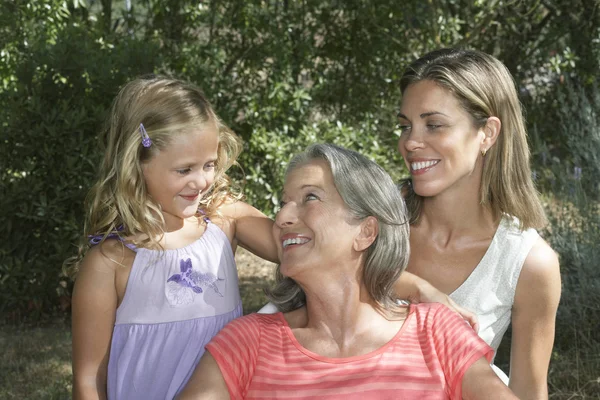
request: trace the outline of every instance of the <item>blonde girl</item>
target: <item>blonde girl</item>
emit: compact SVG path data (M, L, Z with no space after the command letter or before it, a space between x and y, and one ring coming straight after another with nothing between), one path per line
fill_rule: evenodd
M104 136L105 151L98 179L86 199L85 239L76 258L66 263L73 275L77 275L73 295L72 322L73 346L73 398L78 399L171 399L183 388L203 353L205 344L228 322L243 315L234 256L235 248L240 245L264 258L275 261L277 253L270 235L255 232L270 232L272 221L257 210L241 201L231 188L226 172L242 150L237 136L223 124L200 89L188 83L166 77L149 76L132 81L123 87L114 101Z

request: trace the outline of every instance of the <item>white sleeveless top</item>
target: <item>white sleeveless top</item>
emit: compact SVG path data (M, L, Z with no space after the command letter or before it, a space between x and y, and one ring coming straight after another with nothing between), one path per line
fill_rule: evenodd
M478 334L485 341L496 351L511 321L511 314L517 284L523 264L532 247L540 236L535 229L520 230L518 219L508 216L504 216L501 221L488 249L481 261L462 285L450 294L450 298L461 306L477 314L480 327Z

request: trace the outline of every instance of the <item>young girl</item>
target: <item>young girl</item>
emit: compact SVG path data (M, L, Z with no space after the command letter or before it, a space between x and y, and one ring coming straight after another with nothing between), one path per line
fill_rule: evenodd
M77 276L72 299L73 371L73 398L78 399L171 399L184 387L204 351L204 346L228 322L243 314L233 253L238 244L265 259L276 261L277 253L270 233L272 221L233 194L225 171L234 163L241 150L240 140L219 119L201 91L190 84L164 77L152 76L131 81L120 92L114 102L104 139L105 152L98 180L86 199L87 216L85 228L86 242L80 246L79 257L67 263Z

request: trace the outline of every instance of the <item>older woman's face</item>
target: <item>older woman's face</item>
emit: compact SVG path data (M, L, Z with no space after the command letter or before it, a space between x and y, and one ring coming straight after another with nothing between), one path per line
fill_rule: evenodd
M346 260L352 256L352 241L360 229L360 222L351 216L346 205L336 189L329 166L326 161L316 160L297 168L289 173L286 178L282 200L282 207L276 217L273 231L278 247L282 274L293 278L304 272L312 270L316 267L343 265ZM331 269L319 268L320 272Z

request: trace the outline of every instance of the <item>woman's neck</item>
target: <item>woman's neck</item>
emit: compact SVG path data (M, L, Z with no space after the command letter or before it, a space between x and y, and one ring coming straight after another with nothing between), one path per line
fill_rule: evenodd
M456 195L456 193L446 193L442 195L434 197L424 198L419 221L414 228L430 232L431 236L434 240L449 243L455 238L478 236L480 232L484 232L495 231L499 221L495 220L490 207L481 205L476 195Z
M308 285L301 285L306 295L306 307L298 312L289 313L295 315L288 319L291 329L306 329L312 331L311 336L336 343L340 349L353 345L357 338L372 330L375 325L384 324L388 320L377 304L368 293L364 286L355 277L342 274L325 276L322 272L328 270L319 268L320 274L319 279L307 277Z

